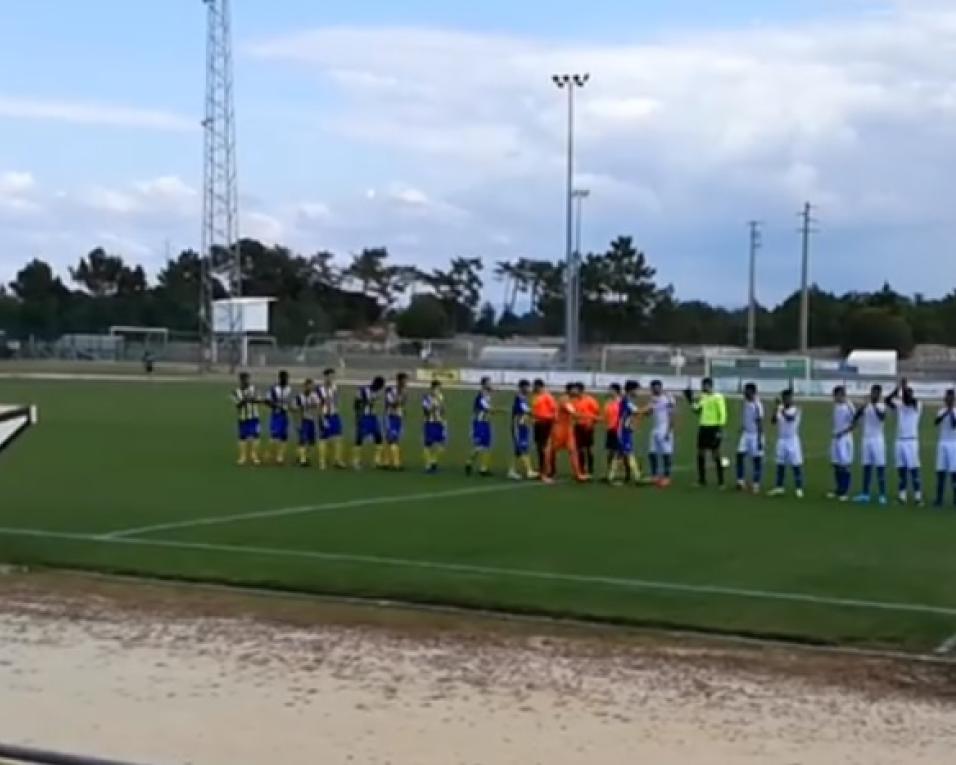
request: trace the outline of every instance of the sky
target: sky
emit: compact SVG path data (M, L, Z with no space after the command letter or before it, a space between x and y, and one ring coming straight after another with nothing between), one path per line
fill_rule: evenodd
M453 3L435 0L358 0L333 4L312 0L233 0L241 233L309 253L327 248L342 257L367 246L387 246L395 260L428 268L458 255L484 257L489 270L498 259L563 257L566 132L564 99L549 79L554 72L587 71L592 79L577 98L577 186L591 190L584 212L583 248L602 251L617 234L630 234L679 297L732 305L745 302L749 219L764 223L758 275L760 299L770 304L795 289L799 275L798 210L812 201L819 228L812 241L811 279L832 290L875 289L888 279L900 291L941 296L956 287L956 163L956 3L931 0L619 0ZM168 253L199 245L205 14L201 0L5 0L0 47L0 279L6 282L33 256L49 260L61 273L96 245L141 263L154 276Z

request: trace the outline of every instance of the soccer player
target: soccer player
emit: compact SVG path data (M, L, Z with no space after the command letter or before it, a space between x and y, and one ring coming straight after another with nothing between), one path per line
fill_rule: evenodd
M476 461L478 464L478 475L482 477L490 477L490 452L492 444L492 431L490 419L493 411L492 404L493 389L490 377L483 377L480 383L480 389L473 402L472 415L472 451L465 465L465 471L468 476L473 474Z
M384 463L384 449L381 422L375 411L376 404L385 386L384 377L376 376L369 385L360 387L356 395L354 405L356 416L356 424L355 441L353 455L353 466L357 471L362 465L362 450L366 441L371 440L375 444L374 459L374 466L380 468Z
M575 438L575 431L574 427L577 420L576 401L576 387L574 383L567 383L564 393L557 402L557 414L545 455L545 470L542 474L542 479L547 483L554 483L557 471L557 456L559 452L567 452L574 477L580 482L586 481L586 477L581 466Z
M407 394L408 375L404 372L398 374L394 385L386 387L384 395L386 454L384 468L394 470L402 470L402 460L400 443L403 431L404 417Z
M785 480L786 468L790 467L793 473L796 497L802 499L804 495L803 486L803 454L800 434L801 412L794 402L794 392L790 389L786 389L777 401L772 421L778 428L778 435L776 451L776 484L774 489L770 492L770 496L782 496L785 492Z
M603 417L605 428L606 467L605 480L610 483L612 471L619 456L620 449L619 444L619 430L620 408L623 396L622 385L613 382L609 387L609 395L604 404L603 411Z
M913 497L916 505L922 505L923 501L920 454L919 429L922 412L922 403L916 398L913 390L905 378L901 382L889 395L886 400L887 406L895 411L897 419L897 435L895 447L895 463L897 468L899 481L898 490L898 499L901 504L906 504L908 500L908 479L912 478Z
M765 414L763 405L759 397L757 384L751 382L745 385L741 428L736 457L737 490L743 491L747 488L746 477L746 463L749 458L752 464L752 470L750 487L753 494L759 494L761 489L764 455L764 422Z
M589 478L594 475L595 465L594 446L596 425L601 416L601 407L598 401L588 393L584 384L579 382L575 384L575 407L577 414L574 431L582 472L586 474Z
M947 478L951 479L954 495L954 504L956 504L956 390L950 389L945 392L944 405L938 412L935 423L939 429L937 452L937 486L935 506L941 509L945 502L945 494Z
M270 408L270 437L271 457L277 465L284 465L289 437L290 409L293 402L293 391L289 384L289 373L282 369L278 374L277 384L270 387L266 403Z
M670 487L674 449L674 432L676 413L676 403L673 396L664 391L663 384L659 379L651 382L651 394L648 411L652 418L652 423L649 448L649 458L651 479L659 488Z
M512 437L514 449L514 462L508 474L509 478L513 480L534 479L538 477L532 467L530 453L532 432L532 418L530 397L532 390L531 383L527 380L520 380L514 400L511 413L512 423Z
M307 467L309 449L317 448L318 436L317 421L321 412L322 400L316 389L312 379L305 379L302 390L295 398L294 407L299 419L298 434L298 462L301 467Z
M321 421L319 451L319 462L322 469L326 468L329 457L330 445L334 467L341 469L346 468L343 443L343 425L339 407L339 392L335 377L336 373L333 368L326 368L323 373L323 384L317 389L317 394L321 401Z
M447 433L444 396L440 379L434 379L431 384L430 389L423 397L423 411L424 459L427 473L432 474L437 473L439 460L447 440Z
M258 406L259 400L254 386L251 382L248 372L241 372L238 379L238 386L233 393L233 402L236 408L238 423L238 465L243 466L250 462L254 465L259 465L258 443L260 436L260 424Z
M640 471L635 454L635 431L640 419L640 409L638 405L638 399L640 387L638 381L626 381L624 389L624 395L620 400L618 412L618 431L617 435L618 453L614 461L609 477L609 482L614 485L621 485L618 479L619 472L624 475L624 480L636 485L640 483Z
M827 496L831 499L836 499L842 502L848 502L852 479L851 469L854 461L854 445L853 432L856 419L856 408L847 398L846 388L840 384L834 388L833 395L834 404L832 418L831 460L834 473L834 490Z
M721 451L723 431L727 421L726 401L723 395L714 391L713 379L704 377L700 396L695 398L690 387L685 392L685 397L699 418L699 424L697 440L697 460L698 482L701 487L706 486L706 460L709 452L712 456L716 470L719 487L724 487L724 470L726 466Z
M536 379L533 384L532 405L532 413L534 421L534 437L538 460L538 467L539 473L544 474L546 468L545 461L545 455L557 414L557 401L548 389L544 381L540 379Z
M875 470L877 476L879 496L878 500L881 505L887 505L886 459L886 448L884 432L884 425L887 414L887 407L883 400L883 390L881 385L876 384L871 387L869 399L866 404L856 410L855 422L863 421L862 453L862 492L855 497L854 501L864 505L871 501L872 478Z

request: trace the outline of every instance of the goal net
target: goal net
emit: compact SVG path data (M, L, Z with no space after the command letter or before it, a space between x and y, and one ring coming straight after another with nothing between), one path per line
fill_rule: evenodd
M17 438L38 421L38 412L36 407L30 407L6 405L0 405L0 452L11 446Z
M705 361L706 375L716 380L724 378L734 378L743 381L773 380L787 382L798 380L810 380L812 373L812 362L809 357L801 356L742 355L723 354L708 356Z

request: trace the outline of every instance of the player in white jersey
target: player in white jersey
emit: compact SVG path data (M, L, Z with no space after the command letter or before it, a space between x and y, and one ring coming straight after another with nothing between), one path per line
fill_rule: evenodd
M954 504L956 504L956 390L950 388L945 395L943 407L938 412L935 423L939 429L937 449L937 486L935 507L943 507L945 500L945 494L947 479L951 479L954 495Z
M862 491L853 500L858 503L866 504L871 501L872 480L875 471L878 483L878 500L881 505L887 505L886 458L886 447L884 429L887 412L887 407L883 400L883 390L881 385L876 384L871 387L869 400L856 410L855 419L857 423L862 421L862 438L861 451L862 473Z
M270 409L270 448L271 457L277 465L284 465L289 438L291 419L291 412L294 394L289 382L289 373L282 369L278 374L277 383L270 388L266 402Z
M922 504L923 498L921 480L919 430L922 411L922 405L916 398L913 390L904 378L899 386L891 392L886 401L888 407L896 412L897 420L897 434L895 448L895 461L899 478L898 497L901 504L908 502L908 481L912 480L913 498L917 504Z
M759 398L757 384L747 383L744 388L744 400L742 410L742 419L737 452L736 467L737 487L741 492L747 488L746 477L746 463L749 458L752 464L751 490L756 494L760 493L762 477L764 454L764 408Z
M651 384L651 396L647 409L652 419L648 454L652 481L656 483L664 482L669 483L672 471L672 463L674 451L674 432L676 409L676 402L672 395L665 392L661 381L655 379Z
M786 468L790 467L793 473L796 498L803 498L803 454L800 434L801 412L794 402L794 392L789 389L784 391L777 401L772 421L778 428L778 436L776 450L776 484L774 489L770 492L770 496L782 496L785 492L785 480Z
M834 472L834 489L827 497L844 502L848 500L852 481L851 470L854 458L854 446L853 431L856 418L856 408L847 398L846 388L841 385L836 387L833 392L834 405L832 418L831 461Z

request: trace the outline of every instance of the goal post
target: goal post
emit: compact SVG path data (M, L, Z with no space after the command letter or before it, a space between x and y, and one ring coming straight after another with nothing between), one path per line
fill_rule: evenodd
M809 356L775 355L716 354L705 357L705 374L715 380L734 378L746 381L773 380L784 381L810 381L812 377L812 360Z
M144 348L151 350L158 347L161 351L168 347L170 330L164 327L128 326L112 326L109 330L110 336L122 338L126 342L132 341L141 344Z
M26 406L0 405L0 453L10 447L24 433L38 422L38 410L36 406Z

